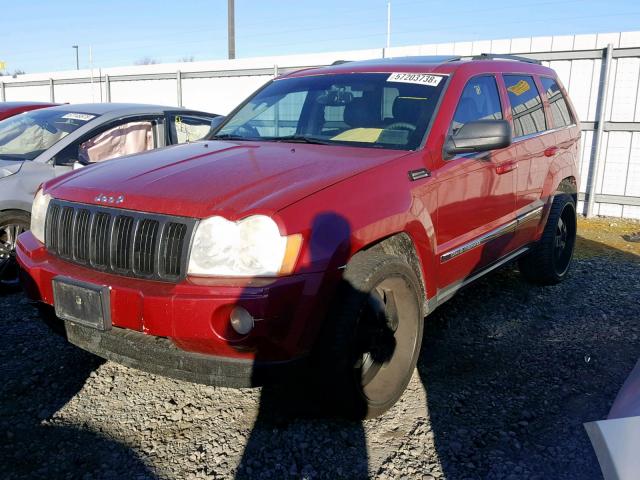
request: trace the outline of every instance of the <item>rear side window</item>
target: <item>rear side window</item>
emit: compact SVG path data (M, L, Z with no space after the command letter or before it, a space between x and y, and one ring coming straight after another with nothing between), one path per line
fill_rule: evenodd
M565 98L557 83L554 79L547 77L541 77L540 79L550 105L552 114L554 127L559 128L567 126L574 123Z
M186 115L178 114L170 117L170 122L169 126L172 134L172 141L179 144L201 140L209 134L211 130L211 125L212 117L203 117L192 115Z
M469 122L481 120L499 119L503 118L497 85L494 76L479 76L471 79L464 88L455 113L452 126L452 133L454 134L465 124Z
M514 128L514 138L546 131L546 124L543 106L540 95L534 82L533 77L521 75L505 75L504 79L507 90L512 112Z

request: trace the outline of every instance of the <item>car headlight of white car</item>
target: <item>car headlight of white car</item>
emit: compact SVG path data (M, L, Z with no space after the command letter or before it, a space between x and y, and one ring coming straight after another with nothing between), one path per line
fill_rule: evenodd
M254 215L236 222L231 221L219 216L210 217L201 221L196 230L190 255L188 274L196 276L248 277L257 276L276 276L290 274L293 270L301 248L302 238L300 234L282 236L276 223L272 218L262 215Z
M48 206L52 198L50 195L43 193L42 189L39 189L36 194L32 205L31 220L31 224L30 228L33 235L43 244L45 240L45 223Z

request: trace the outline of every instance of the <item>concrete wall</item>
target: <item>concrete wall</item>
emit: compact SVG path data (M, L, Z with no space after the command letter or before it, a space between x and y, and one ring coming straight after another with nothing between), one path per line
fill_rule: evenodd
M136 66L23 75L15 79L0 77L0 100L50 100L52 91L55 101L75 103L107 101L138 102L177 105L224 114L279 72L306 67L330 64L336 60L353 60L391 56L418 55L473 55L487 52L524 54L543 59L543 63L556 70L569 92L583 126L582 156L580 165L582 176L581 193L586 193L588 175L593 170L595 129L600 84L602 80L602 49L611 44L615 49L609 72L609 83L604 120L605 129L600 147L601 161L596 173L594 214L640 219L640 31L568 36L533 37L395 47L387 50L379 49L214 61ZM579 208L584 210L584 203L580 202Z

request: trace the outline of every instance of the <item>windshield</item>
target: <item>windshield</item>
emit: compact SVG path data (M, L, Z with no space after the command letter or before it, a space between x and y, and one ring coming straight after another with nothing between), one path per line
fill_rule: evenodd
M96 115L58 110L42 109L28 112L0 121L0 160L32 160L69 134L96 117Z
M419 147L432 116L445 83L445 77L440 75L400 73L358 73L352 74L320 75L276 80L261 90L225 122L212 138L225 138L237 140L292 141L311 143L351 145L363 147L413 150Z

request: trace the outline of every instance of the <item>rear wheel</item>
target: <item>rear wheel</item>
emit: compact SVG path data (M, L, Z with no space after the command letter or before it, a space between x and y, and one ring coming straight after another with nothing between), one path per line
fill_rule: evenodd
M570 265L575 245L577 230L577 223L575 203L571 195L563 194L554 199L543 234L539 242L532 251L520 259L519 264L520 271L526 279L534 283L545 285L552 285L558 283L566 278Z
M15 248L18 235L29 229L30 225L30 214L20 211L8 211L4 212L0 212L0 289L5 290L15 290L19 288L18 265L15 258Z
M319 365L323 372L326 390L332 393L333 405L340 414L354 418L370 418L380 415L398 401L412 376L419 355L423 329L423 320L421 308L422 288L412 268L401 258L385 254L364 252L355 256L347 267L342 284L326 326L321 344Z

